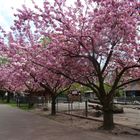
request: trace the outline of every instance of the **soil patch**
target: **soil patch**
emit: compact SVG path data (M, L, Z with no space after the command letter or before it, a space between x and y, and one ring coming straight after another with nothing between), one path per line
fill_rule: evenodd
M57 115L56 116L52 116L50 115L50 111L44 111L41 109L35 109L30 112L32 112L39 115L43 116L58 122L62 124L68 126L76 128L74 127L76 127L80 129L82 129L86 131L91 131L103 133L114 135L129 135L140 136L140 130L136 130L132 128L126 126L120 125L115 125L115 128L114 129L110 131L106 131L102 129L101 130L102 123L101 121L88 119L83 118L79 117L77 117L63 113L57 113Z

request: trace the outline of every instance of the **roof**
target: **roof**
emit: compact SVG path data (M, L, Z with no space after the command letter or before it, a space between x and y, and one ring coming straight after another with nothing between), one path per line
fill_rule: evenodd
M138 82L134 82L130 84L126 87L125 86L124 91L140 91L140 81Z

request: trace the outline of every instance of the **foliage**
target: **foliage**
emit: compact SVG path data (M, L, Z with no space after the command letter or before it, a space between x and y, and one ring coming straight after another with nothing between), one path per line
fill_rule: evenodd
M90 88L79 84L77 83L73 83L71 86L70 90L76 90L82 92L80 93L84 93L86 91L90 90Z
M6 88L17 91L22 91L28 88L31 92L41 87L45 89L48 93L52 95L52 99L55 99L57 95L66 89L68 89L72 82L77 83L91 89L97 96L103 106L104 114L104 127L107 129L113 129L112 102L117 90L126 85L132 82L140 80L140 45L139 40L140 36L139 32L140 18L140 3L135 0L84 0L86 1L76 0L73 4L73 6L69 6L66 0L55 0L51 3L45 0L41 8L33 2L35 10L31 9L24 5L22 9L19 9L15 16L17 17L15 21L10 34L8 34L9 46L7 47L6 43L1 41L0 45L1 54L5 54L6 58L8 58L10 65L8 63L6 74L3 67L2 69L2 74L6 76L10 72L10 76L7 81L1 80L5 82ZM37 41L43 36L44 37L41 42ZM107 82L110 86L106 85ZM47 38L47 44L45 36Z
M3 57L0 57L0 65L2 65L8 63L8 62L7 58Z

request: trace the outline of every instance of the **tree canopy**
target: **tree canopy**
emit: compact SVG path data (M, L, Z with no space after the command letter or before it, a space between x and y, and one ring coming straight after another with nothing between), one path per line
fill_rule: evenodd
M24 5L22 9L18 9L17 13L15 14L16 18L14 24L11 28L11 33L7 34L9 43L7 44L1 41L0 45L1 49L1 55L8 57L9 62L8 66L14 69L13 73L15 81L11 80L11 84L20 83L19 80L21 80L21 84L25 79L26 83L31 83L37 86L47 87L47 89L54 89L53 87L60 89L65 89L64 87L69 86L72 81L88 87L96 94L103 106L104 114L104 128L109 129L113 128L113 119L111 111L112 109L112 102L116 92L120 88L132 82L140 80L140 3L135 0L81 0L77 0L70 6L68 5L66 0L55 0L51 2L44 0L43 7L39 7L33 2L35 10L29 8L28 5ZM106 90L106 84L110 85L109 90ZM20 75L20 78L16 77Z

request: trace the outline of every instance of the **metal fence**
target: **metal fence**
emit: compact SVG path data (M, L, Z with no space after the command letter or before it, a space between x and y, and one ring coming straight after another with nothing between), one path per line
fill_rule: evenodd
M114 103L127 104L133 104L140 105L140 96L132 97L133 96L129 97L117 97L114 99Z

